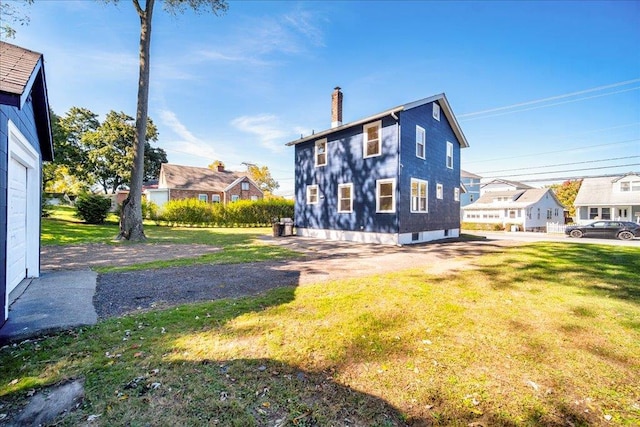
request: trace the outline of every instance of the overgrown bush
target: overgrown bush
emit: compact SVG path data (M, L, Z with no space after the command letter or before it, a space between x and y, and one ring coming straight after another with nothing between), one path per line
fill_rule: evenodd
M286 200L265 200L251 201L243 200L224 205L219 203L211 204L194 199L172 200L164 205L158 218L172 225L211 226L237 227L266 226L271 225L273 218L293 218L294 210L294 202Z
M99 224L103 223L107 216L111 207L111 199L95 194L80 194L75 201L76 213L77 217L90 224Z
M142 215L144 219L149 219L157 221L159 217L159 208L157 204L151 201L148 201L143 197L141 207L142 211Z

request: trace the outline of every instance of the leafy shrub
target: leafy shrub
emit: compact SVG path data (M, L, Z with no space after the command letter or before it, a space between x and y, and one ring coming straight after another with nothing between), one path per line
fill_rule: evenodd
M266 226L271 225L273 218L293 218L294 210L294 202L286 200L262 200L254 201L242 200L225 205L218 203L211 204L194 199L182 199L168 202L163 206L162 211L158 218L167 222L172 225L215 226L236 227L257 226Z
M111 199L95 194L80 194L75 201L76 213L77 217L90 224L99 224L103 223L107 216L111 207Z
M142 211L142 215L144 219L158 220L159 216L159 208L157 204L151 201L147 201L147 200L143 198L141 207Z
M53 209L52 205L50 203L50 198L43 194L41 198L41 217L43 218L47 218L51 216Z

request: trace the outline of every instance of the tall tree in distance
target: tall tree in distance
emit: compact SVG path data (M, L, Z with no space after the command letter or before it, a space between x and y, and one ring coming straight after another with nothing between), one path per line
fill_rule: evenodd
M149 93L150 65L150 51L152 22L155 0L131 0L139 16L141 27L139 45L139 75L136 118L136 132L134 146L134 160L131 175L131 182L129 195L123 204L120 222L120 231L116 239L138 240L146 240L143 228L141 204L144 173L144 155ZM172 14L182 13L189 8L197 12L209 9L215 16L225 12L228 8L226 0L164 0L163 9ZM119 0L106 0L117 3Z
M581 186L582 180L578 179L579 180L569 180L565 181L561 184L554 184L549 186L554 192L558 199L564 206L569 212L569 217L575 218L575 209L574 202L578 192Z
M272 177L268 167L266 166L259 166L255 164L250 163L246 163L248 172L250 177L259 187L262 191L270 194L280 186L278 182Z

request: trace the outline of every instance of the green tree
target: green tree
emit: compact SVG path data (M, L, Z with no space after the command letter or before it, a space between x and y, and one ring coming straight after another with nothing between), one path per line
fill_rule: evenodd
M574 202L581 185L582 180L569 180L564 182L561 184L556 184L549 186L554 192L560 202L567 208L569 212L569 216L575 219L575 209Z
M157 147L152 147L148 141L145 144L145 153L144 182L158 179L160 174L161 165L168 162L166 153L164 149Z
M8 38L14 38L16 33L15 24L24 25L28 25L30 21L30 17L16 7L19 6L19 2L12 2L4 0L6 1L0 1L0 40ZM23 4L33 4L34 0L24 0Z
M131 178L132 165L134 160L133 151L133 143L136 130L133 117L121 112L110 111L100 126L94 131L86 132L81 139L85 146L91 175L96 183L102 186L105 193L110 192L115 193L122 185L128 185ZM157 141L158 132L150 118L144 145L151 149L149 141Z
M268 167L266 166L260 166L253 164L247 164L247 170L251 179L256 183L263 192L271 193L275 190L280 186L278 182L272 177Z
M152 22L155 0L146 0L142 6L140 0L132 0L139 17L141 27L139 43L139 74L136 119L136 130L134 142L134 159L131 171L131 178L130 191L121 211L119 239L136 240L145 240L142 212L142 188L144 176L144 156L145 140L147 133L147 124L150 72L150 53ZM224 12L229 8L225 0L164 0L163 9L172 14L182 13L188 8L198 12L208 9L216 15ZM109 1L118 2L118 0L106 0Z

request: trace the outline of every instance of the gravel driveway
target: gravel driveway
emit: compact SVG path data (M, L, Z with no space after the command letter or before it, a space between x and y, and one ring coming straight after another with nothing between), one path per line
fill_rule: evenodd
M135 311L201 301L258 294L270 289L285 286L303 286L307 284L415 268L421 268L432 274L441 274L473 267L475 257L485 253L499 251L519 243L512 241L448 241L401 247L323 241L301 237L283 238L264 237L266 243L283 246L305 254L299 259L282 261L219 265L204 265L104 274L99 275L94 305L100 318L118 316ZM122 246L92 244L62 247L43 247L43 269L75 269L99 265L115 265L175 257L194 257L207 252L220 249L204 245L161 245L145 244Z

